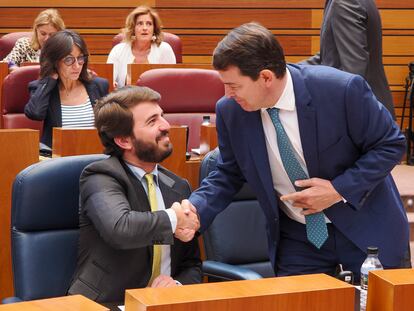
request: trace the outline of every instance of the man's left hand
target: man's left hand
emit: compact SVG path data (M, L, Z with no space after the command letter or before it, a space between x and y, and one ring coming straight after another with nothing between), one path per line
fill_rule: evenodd
M291 201L293 206L294 207L304 209L302 212L303 215L307 215L316 213L320 212L325 209L342 200L342 196L337 192L330 181L318 178L311 178L309 179L296 181L295 184L297 187L306 188L306 189L300 191L285 195L281 196L281 201Z
M160 274L162 275L160 275L154 279L151 285L151 288L159 288L164 287L162 288L169 287L173 287L178 286L177 282L172 278L170 276L164 275Z

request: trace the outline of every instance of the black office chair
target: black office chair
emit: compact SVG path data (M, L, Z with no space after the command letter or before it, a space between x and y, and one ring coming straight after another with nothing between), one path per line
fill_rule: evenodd
M268 256L268 252L266 230L266 222L265 217L255 196L246 183L227 208L217 216L207 230L203 233L205 251L207 260L203 262L203 271L209 278L223 280L233 280L256 279L264 277L274 277L274 271ZM202 161L200 169L200 183L211 172L216 169L217 159L221 156L218 147L207 154Z
M5 303L46 298L66 295L73 274L76 266L77 258L79 232L78 225L79 198L79 177L85 166L94 161L105 159L105 155L84 155L46 160L30 166L18 174L13 185L12 196L11 225L12 261L15 297L4 299Z

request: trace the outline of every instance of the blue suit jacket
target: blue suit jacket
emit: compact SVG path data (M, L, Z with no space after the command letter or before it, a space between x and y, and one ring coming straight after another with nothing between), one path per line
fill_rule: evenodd
M408 246L409 232L406 214L390 172L402 157L405 147L405 139L386 108L376 99L368 85L362 77L323 66L302 66L288 65L293 81L300 134L305 159L310 177L317 177L330 180L336 189L347 201L338 203L325 210L325 214L337 228L363 251L370 245L379 246L381 262L386 266L400 266ZM275 261L279 237L279 200L273 186L260 111L245 112L233 99L223 98L216 104L217 127L221 157L217 171L204 180L200 188L190 196L190 201L197 207L201 221L201 232L211 223L216 215L226 208L242 184L247 181L255 192L267 219L267 229L270 260L276 268Z

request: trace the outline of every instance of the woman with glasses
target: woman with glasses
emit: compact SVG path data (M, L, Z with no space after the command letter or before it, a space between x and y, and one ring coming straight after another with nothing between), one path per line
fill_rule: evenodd
M28 118L35 120L44 120L41 142L50 147L52 143L52 131L53 127L90 127L94 126L94 120L93 107L96 100L104 96L108 93L108 80L96 77L92 79L87 70L88 58L88 51L85 43L78 33L70 30L63 30L53 35L44 45L40 58L40 79L29 83L30 99L25 108L25 113Z

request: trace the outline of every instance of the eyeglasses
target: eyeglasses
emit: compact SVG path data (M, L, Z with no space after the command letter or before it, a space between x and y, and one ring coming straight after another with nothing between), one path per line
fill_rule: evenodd
M70 55L63 58L63 63L68 66L74 65L75 61L79 64L77 65L82 65L87 61L88 57L88 55L78 56L79 57L70 56Z

